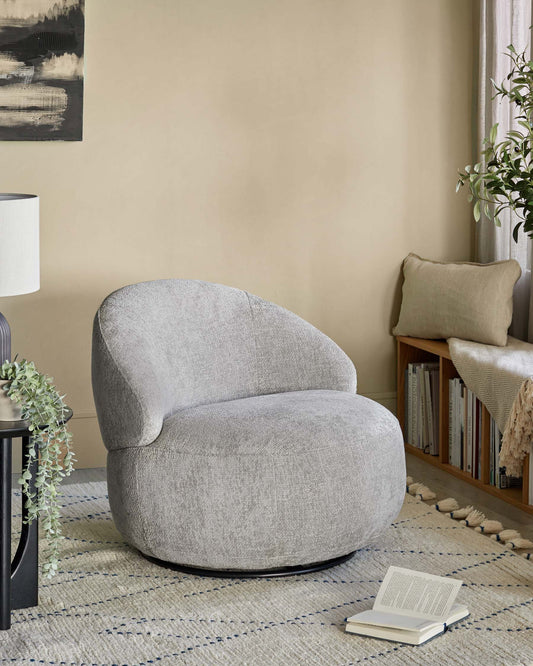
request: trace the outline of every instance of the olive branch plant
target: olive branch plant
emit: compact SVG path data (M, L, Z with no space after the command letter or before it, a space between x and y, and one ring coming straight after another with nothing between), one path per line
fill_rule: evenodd
M51 578L57 571L59 559L59 544L63 537L60 521L60 503L59 486L63 478L69 476L73 470L74 457L71 447L71 434L67 428L64 420L66 409L64 397L60 395L54 385L52 378L39 372L34 363L24 360L18 361L15 357L15 361L5 361L0 368L0 378L9 382L3 387L9 398L21 408L21 418L28 423L27 427L30 433L30 447L18 482L27 498L25 505L27 512L27 524L39 517L47 540L47 553L42 568L43 574ZM35 492L30 489L30 467L35 460L39 461L35 482Z
M482 153L482 162L467 166L459 174L456 191L466 184L470 187L469 201L474 201L473 215L476 222L480 221L482 212L498 226L501 226L500 216L503 211L510 210L517 214L518 220L513 229L513 238L517 243L520 228L533 239L533 166L532 162L533 140L533 61L526 56L526 51L518 53L513 45L508 45L506 54L511 60L511 70L500 86L490 79L495 91L494 98L508 99L512 106L513 115L520 129L508 130L501 142L496 143L498 124L493 125L488 136L483 142L485 148Z

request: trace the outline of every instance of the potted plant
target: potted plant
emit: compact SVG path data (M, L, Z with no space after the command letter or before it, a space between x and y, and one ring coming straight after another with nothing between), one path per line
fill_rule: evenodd
M518 220L513 229L513 237L516 243L521 226L528 237L533 238L533 168L532 160L533 140L533 61L527 58L526 52L518 53L511 44L507 54L511 59L512 69L500 86L491 80L496 92L494 96L509 100L512 105L513 115L521 129L507 131L503 140L496 144L498 123L492 127L488 136L483 142L486 147L482 154L482 163L466 166L464 172L460 172L456 190L468 183L470 191L469 200L474 202L474 217L476 222L480 220L482 210L488 218L494 221L497 226L501 225L499 216L503 210L510 209L518 215Z
M71 435L66 426L64 396L59 395L50 378L37 370L34 363L25 360L19 361L5 361L0 368L0 379L7 381L2 388L10 399L20 410L20 418L25 421L31 435L30 439L31 445L25 461L19 483L27 497L26 506L28 513L27 523L39 518L48 542L46 557L42 568L45 575L51 578L56 572L58 564L59 545L62 535L60 520L60 498L58 488L63 478L70 475L73 469L74 458L71 448ZM31 478L30 466L36 459L40 460L35 481L35 492L30 491L29 482Z

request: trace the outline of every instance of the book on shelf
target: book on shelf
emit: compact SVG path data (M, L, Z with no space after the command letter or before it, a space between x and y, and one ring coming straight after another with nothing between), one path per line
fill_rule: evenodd
M464 406L463 402L464 398L464 385L459 378L449 379L449 463L461 469L463 468L463 442L465 426L464 423Z
M379 590L372 609L347 618L345 632L415 645L419 645L436 636L445 632L450 625L468 616L469 612L465 606L454 603L463 581L392 566L388 570Z
M464 384L461 378L457 377L449 380L449 432L448 436L449 446L448 460L450 464L462 470L476 479L481 479L482 413L482 402ZM500 467L499 458L502 442L502 435L492 416L489 422L489 480L490 484L502 489L521 485L521 479L510 477L505 474L505 468Z
M419 362L408 364L405 374L405 434L409 443L413 446L421 449L427 453L438 455L439 401L439 374L438 363L426 363Z
M475 429L475 445L474 449L475 461L475 478L481 479L481 441L482 443L481 435L482 431L481 427L482 419L482 404L480 400L475 397L476 414Z
M437 365L429 371L430 383L430 393L432 402L431 407L432 426L433 438L433 443L430 449L430 454L437 456L439 453L439 410L440 406L439 391L439 369Z
M528 503L533 505L533 448L529 455L529 478L528 499Z
M467 387L459 377L449 380L449 463L464 471L474 478L479 479L481 475L481 422L482 404L477 397Z
M491 417L490 428L490 484L502 489L522 486L522 477L513 477L506 475L506 467L501 467L499 461L502 444L502 434L499 430L494 420Z
M466 389L465 411L466 449L465 471L471 475L473 475L473 439L474 435L473 412L473 394L470 390Z
M425 384L424 377L424 365L422 364L416 368L417 382L417 401L418 413L417 417L418 429L418 439L417 446L422 449L427 453L428 452L427 441L427 429L426 424L427 420L426 407Z

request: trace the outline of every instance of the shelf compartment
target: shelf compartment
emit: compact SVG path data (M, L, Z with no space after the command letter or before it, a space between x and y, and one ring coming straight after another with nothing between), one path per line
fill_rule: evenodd
M469 473L450 464L448 459L449 403L449 380L460 376L451 360L448 344L445 340L429 340L404 336L397 336L397 408L398 418L406 439L405 422L405 393L404 374L409 363L439 361L439 456L431 455L406 442L405 447L406 451L462 480L533 515L533 505L528 504L529 482L529 463L527 455L524 463L524 468L522 487L501 489L490 484L490 415L484 405L482 409L481 438L481 479L476 479Z

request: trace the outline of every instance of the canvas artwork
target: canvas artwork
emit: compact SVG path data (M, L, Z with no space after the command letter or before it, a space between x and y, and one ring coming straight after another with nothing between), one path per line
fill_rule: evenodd
M78 141L82 139L83 93L84 5L84 0L0 0L0 140L63 140Z

